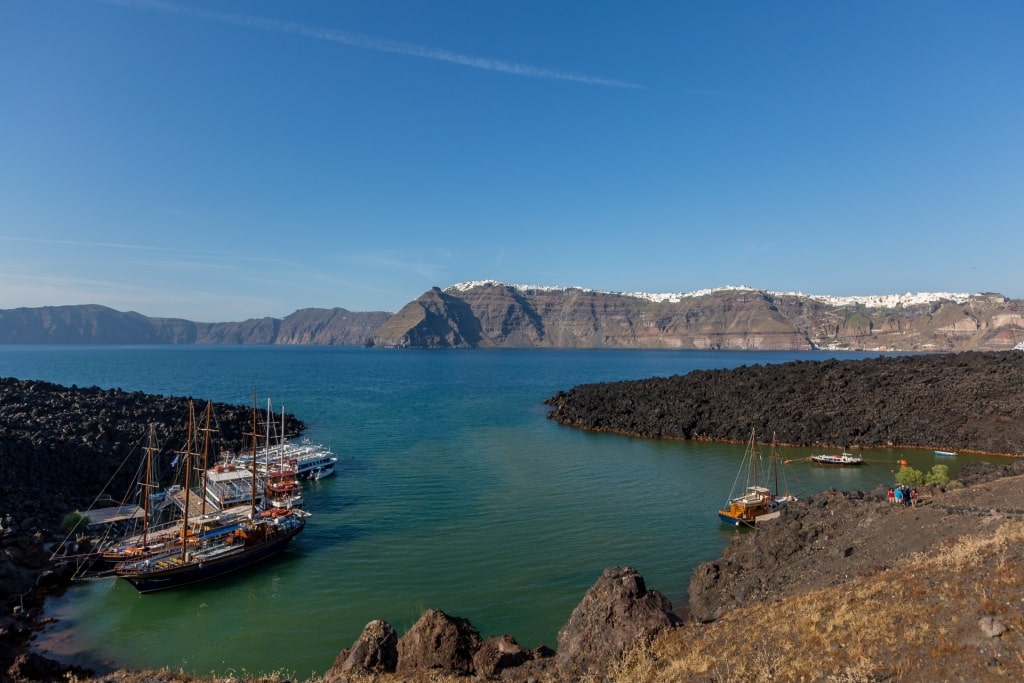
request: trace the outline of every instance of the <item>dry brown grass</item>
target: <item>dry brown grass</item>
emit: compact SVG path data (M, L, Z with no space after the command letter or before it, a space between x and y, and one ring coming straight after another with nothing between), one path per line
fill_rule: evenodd
M611 672L616 683L711 681L783 682L792 681L943 681L1024 680L1022 593L1024 582L1024 523L1016 521L925 553L908 556L892 569L853 579L835 588L818 590L768 605L754 606L734 611L712 625L689 625L636 648ZM995 616L1009 629L999 638L985 637L977 623L982 616Z

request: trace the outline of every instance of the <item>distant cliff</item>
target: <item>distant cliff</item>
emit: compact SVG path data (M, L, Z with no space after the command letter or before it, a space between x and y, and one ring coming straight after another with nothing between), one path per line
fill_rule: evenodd
M1024 343L1024 301L1008 299L1000 294L932 294L850 297L813 296L734 287L671 295L605 292L579 288L531 287L485 281L431 289L393 315L385 312L352 312L342 308L299 310L283 319L269 317L238 322L202 323L170 318L154 318L95 305L0 310L0 344L270 344L361 345L382 348L568 348L760 350L887 350L917 351L1008 350Z
M615 293L575 288L530 288L493 282L485 282L432 289L388 319L369 337L368 346L414 348L535 347L560 348L728 349L739 350L881 349L919 351L1007 350L1024 341L1024 302L996 294L850 298L816 297L735 287L682 295L648 295Z
M266 318L224 323L204 323L172 318L150 318L135 312L120 312L100 305L80 305L0 310L0 344L242 344L265 345L281 344L362 345L370 334L391 316L385 312L352 312L342 308L324 309L301 309L283 319Z

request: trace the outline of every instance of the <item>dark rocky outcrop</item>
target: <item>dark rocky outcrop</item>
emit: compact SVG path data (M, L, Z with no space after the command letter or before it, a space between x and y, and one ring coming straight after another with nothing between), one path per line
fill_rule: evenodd
M523 649L509 633L482 639L477 629L466 619L450 616L440 610L430 608L395 644L393 627L382 621L371 622L352 646L341 651L325 678L329 681L343 681L348 674L362 674L396 672L401 676L414 677L424 674L471 675L484 679L520 680L549 679L556 671L563 680L578 680L582 675L603 676L611 664L639 639L650 639L663 630L682 623L667 598L659 592L647 589L643 577L634 568L608 568L588 591L558 634L558 653L543 645L533 650Z
M750 532L738 533L720 558L703 563L694 570L688 590L688 611L691 619L702 622L715 621L731 610L819 589L840 586L854 577L884 572L915 553L933 551L952 539L972 536L1007 519L1024 519L1024 507L1018 507L1024 478L1024 461L1018 460L1006 467L967 464L961 472L973 485L949 489L938 485L923 486L918 504L913 507L889 504L884 487L868 492L827 490L790 504L779 518L760 524Z
M75 510L87 510L103 490L109 492L111 505L135 488L137 471L150 425L165 449L165 463L184 444L190 398L158 396L112 389L64 387L52 383L0 378L0 505L0 608L3 614L18 614L16 622L32 630L44 597L50 590L59 590L70 577L70 565L51 562L48 545L63 539L58 532L63 516ZM213 404L214 424L222 447L235 451L247 444L252 431L253 407ZM24 642L25 630L0 626L0 673L11 667ZM18 670L36 673L48 670L38 657L21 657ZM293 415L285 415L288 433L300 433L304 427ZM197 402L196 412L202 412L206 402Z
M518 667L531 658L529 652L520 646L510 634L498 636L493 636L484 641L473 657L473 667L477 676L487 679L496 677L503 671Z
M366 625L358 639L352 646L340 652L332 668L324 675L328 681L334 680L345 674L352 673L390 673L396 670L398 658L397 644L398 640L396 631L388 622L381 620L373 620Z
M672 612L672 605L662 593L647 589L643 578L634 568L614 567L605 570L594 586L590 588L558 634L557 662L560 675L566 680L576 680L585 675L603 676L610 664L623 655L639 639L649 639L666 629L680 624L682 620Z
M754 429L761 441L770 441L774 433L780 443L801 446L882 447L918 447L1017 455L1024 453L1024 353L1011 351L881 357L867 360L802 361L718 370L695 371L686 375L633 381L580 385L547 399L549 418L576 428L655 438L699 439L743 442Z
M437 609L428 609L421 617L397 642L398 660L396 670L399 674L427 671L469 675L474 671L473 658L483 642L477 629L467 619L450 616Z

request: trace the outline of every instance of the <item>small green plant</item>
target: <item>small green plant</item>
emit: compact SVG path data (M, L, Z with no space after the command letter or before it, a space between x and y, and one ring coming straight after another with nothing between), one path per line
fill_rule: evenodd
M936 484L956 487L960 485L957 481L951 480L948 473L950 468L946 465L938 464L932 467L930 472L926 474L919 470L909 467L902 467L896 474L895 479L897 484L910 486L915 485Z
M947 484L950 480L948 473L949 469L947 465L938 464L933 466L930 473L925 478L925 484Z
M910 486L911 485L920 485L924 483L925 477L922 471L909 467L902 467L897 472L895 478L897 484Z
M60 532L68 536L79 533L88 525L89 521L88 516L81 513L77 510L66 514L63 519L60 526Z

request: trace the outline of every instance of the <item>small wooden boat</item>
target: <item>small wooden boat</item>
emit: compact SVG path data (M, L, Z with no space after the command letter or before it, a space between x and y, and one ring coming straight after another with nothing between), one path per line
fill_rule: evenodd
M718 510L719 519L724 523L736 527L753 526L758 522L774 516L789 502L797 500L795 496L788 493L781 495L773 494L771 489L759 482L758 463L762 454L757 450L755 434L753 429L734 487L724 507ZM775 452L774 437L771 458L777 469L778 458ZM745 484L742 492L736 496L736 487L741 481ZM776 487L778 486L776 469Z

